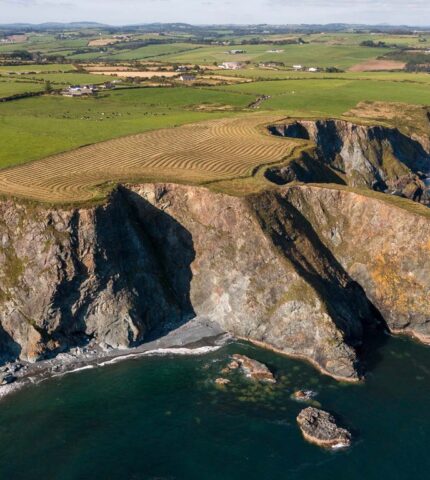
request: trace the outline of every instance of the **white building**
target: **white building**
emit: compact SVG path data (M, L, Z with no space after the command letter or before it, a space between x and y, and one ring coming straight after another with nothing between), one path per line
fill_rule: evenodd
M242 64L238 62L224 62L219 66L222 68L228 70L237 70L242 68Z
M193 75L188 74L184 74L179 77L179 78L181 81L186 82L195 81L196 79L197 78Z

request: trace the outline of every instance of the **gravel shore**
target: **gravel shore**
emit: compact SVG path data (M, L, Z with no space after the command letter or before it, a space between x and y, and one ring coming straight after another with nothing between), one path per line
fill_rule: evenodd
M26 386L39 383L50 378L88 369L104 366L132 358L154 355L197 355L204 354L217 349L232 339L230 335L226 334L218 325L206 319L198 317L156 339L143 344L137 347L128 349L117 349L103 348L98 345L90 344L82 348L78 347L70 350L66 353L60 353L54 358L33 363L19 361L3 367L13 374L16 379L11 383L0 386L0 399Z

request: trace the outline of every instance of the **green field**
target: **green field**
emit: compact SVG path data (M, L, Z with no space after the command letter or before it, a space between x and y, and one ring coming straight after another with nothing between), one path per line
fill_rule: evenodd
M193 88L189 87L161 88L141 88L118 90L103 95L99 98L77 99L47 96L0 104L0 129L3 138L9 139L0 152L0 166L10 166L83 145L142 131L229 115L248 110L247 106L259 95L270 95L271 98L261 104L259 111L281 112L286 115L323 116L335 116L345 113L361 101L375 101L404 102L416 104L430 104L430 89L427 83L413 83L380 79L382 74L375 74L377 80L321 79L266 81L218 87ZM36 84L23 84L22 88L28 85L35 88L41 86ZM223 111L220 107L224 106L228 111Z
M67 72L75 70L75 67L71 64L31 64L29 65L18 65L0 66L0 74L11 74L18 73L33 72L37 73L46 72L52 73L53 72Z
M262 34L238 33L233 29L222 28L204 34L215 35L213 44L202 44L202 32L169 31L160 33L131 33L131 42L122 41L114 45L87 47L91 39L112 37L112 32L89 29L59 35L48 32L30 33L26 43L0 45L0 54L17 50L38 51L38 64L8 64L6 59L0 67L0 99L17 94L43 91L48 80L55 90L74 84L102 83L113 77L80 72L77 64L92 61L110 64L132 65L134 69L146 69L145 63L159 62L164 67L179 63L207 65L228 61L247 62L246 68L237 71L207 70L207 75L232 76L249 79L248 83L212 86L172 86L145 88L151 81L145 81L133 87L124 80L125 89L104 92L95 98L65 98L54 94L0 103L0 135L7 140L0 151L0 167L11 166L92 143L154 129L255 111L248 107L262 95L271 97L258 104L258 111L291 116L340 116L363 101L401 102L420 105L430 104L430 75L426 73L386 72L363 73L359 72L319 73L295 72L288 68L295 64L325 68L334 67L345 70L354 65L389 54L399 54L404 50L394 47L401 45L423 50L430 45L430 33L404 35L360 33ZM270 61L283 62L285 66L278 69L260 68L259 63ZM368 40L386 43L388 48L365 47L359 44ZM303 38L304 44L278 44L274 42L296 41ZM226 52L234 49L245 50L245 54L233 55ZM165 43L142 46L141 42L149 40ZM57 63L56 56L63 55L63 63ZM42 55L53 55L49 61ZM282 50L276 54L268 50Z
M0 103L0 130L2 138L7 138L0 151L0 167L5 167L36 159L80 146L126 135L164 127L169 127L211 118L218 118L231 114L225 111L211 112L194 111L192 106L204 104L223 104L242 109L255 98L252 94L228 93L205 89L177 88L168 89L158 88L139 88L128 90L117 90L99 98L76 99L51 96L24 99L18 102Z
M340 115L353 107L361 101L373 101L402 102L414 104L430 104L430 89L428 84L413 84L405 82L375 80L323 79L311 79L307 80L267 81L234 85L223 87L223 91L228 92L244 93L256 95L269 95L271 98L265 102L262 108L274 110L282 110L291 115L314 115L329 116Z
M164 61L179 61L185 63L195 63L210 64L216 62L218 63L226 61L239 61L243 62L248 61L255 63L273 61L282 62L289 66L297 64L324 68L331 66L344 69L366 60L375 58L382 54L387 53L387 49L371 48L363 47L356 45L344 45L334 46L323 44L307 44L303 45L282 45L278 46L266 45L231 45L227 47L206 47L180 54L162 57ZM229 54L227 51L236 49L245 50L246 54ZM275 49L284 50L280 53L268 53L268 51Z
M43 91L44 85L38 83L23 81L11 81L7 79L0 77L0 99L2 98L9 97L14 95L23 94L29 92L36 92Z
M55 85L58 84L58 85L89 84L99 84L107 81L112 79L111 77L103 75L88 74L82 73L42 73L38 74L26 74L20 75L19 79L25 79L26 81L43 82L41 83L48 81Z

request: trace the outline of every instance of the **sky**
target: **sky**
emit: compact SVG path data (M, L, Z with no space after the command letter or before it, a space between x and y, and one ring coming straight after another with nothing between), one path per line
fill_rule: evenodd
M196 24L228 23L247 24L268 23L273 24L316 23L348 23L430 25L430 0L201 0L25 0L0 0L0 24L20 22L38 23L56 21L62 22L79 21L95 21L115 25L160 22L182 22Z

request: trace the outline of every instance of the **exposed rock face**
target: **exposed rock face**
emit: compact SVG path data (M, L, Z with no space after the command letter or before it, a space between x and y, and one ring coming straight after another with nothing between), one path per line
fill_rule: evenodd
M270 127L270 131L276 135L310 140L318 147L311 162L306 156L284 167L276 167L268 170L266 176L277 184L284 184L293 180L308 182L343 183L355 187L366 187L381 191L388 191L425 204L430 204L430 193L423 180L430 174L430 154L425 145L418 140L404 135L398 129L379 126L366 126L340 120L320 120L316 121L299 121L289 124Z
M333 258L317 250L322 244L316 243L294 232L294 220L276 195L266 194L248 199L211 193L207 189L174 185L162 186L144 185L135 188L126 195L134 206L142 226L158 246L159 256L165 259L164 268L170 278L175 278L179 269L177 263L188 249L192 248L194 258L188 278L191 282L189 296L195 313L219 323L226 330L237 336L261 342L283 352L308 358L333 375L345 379L357 379L356 354L349 342L359 342L362 335L362 320L372 316L368 302L362 290L344 274L330 265ZM163 221L165 215L171 216L192 235L192 247L180 243L174 232L166 231ZM275 223L266 226L261 218L268 210ZM327 301L323 296L329 287L334 295L333 299ZM301 270L297 267L302 261L306 264ZM319 270L325 279L317 279ZM346 308L349 301L355 308ZM302 273L310 263L309 272ZM290 239L288 233L294 234L294 239ZM332 279L334 286L327 286Z
M10 201L0 203L1 233L0 260L2 264L0 286L1 300L0 315L3 356L33 361L93 338L102 344L121 348L141 342L152 327L179 319L188 313L172 296L170 286L151 243L118 193L105 206L89 209L71 210L35 208Z
M351 434L346 429L338 427L334 418L334 417L327 412L313 407L308 407L300 412L297 418L297 421L304 437L308 441L322 447L329 448L342 448L350 446L351 442Z
M246 198L233 197L190 186L146 184L119 188L104 205L87 208L52 208L8 201L0 202L0 241L0 351L4 359L36 360L93 339L100 344L120 348L132 346L198 315L219 323L224 330L289 354L307 358L334 377L349 380L358 379L357 358L354 347L360 343L365 329L379 319L373 302L393 330L411 331L425 339L430 335L429 308L429 220L374 199L342 191L312 187L286 187Z
M262 363L243 355L236 354L232 356L234 360L229 365L229 369L234 369L239 368L243 373L246 377L252 380L257 381L268 383L277 383L272 373L267 366Z
M392 206L382 200L383 194L375 194L379 199L372 198L344 190L303 186L284 190L286 200L310 222L321 240L352 279L362 286L367 296L381 314L391 330L397 332L410 333L426 342L430 342L430 219L424 207L416 207L422 209L422 215L414 214L413 203L410 211Z

